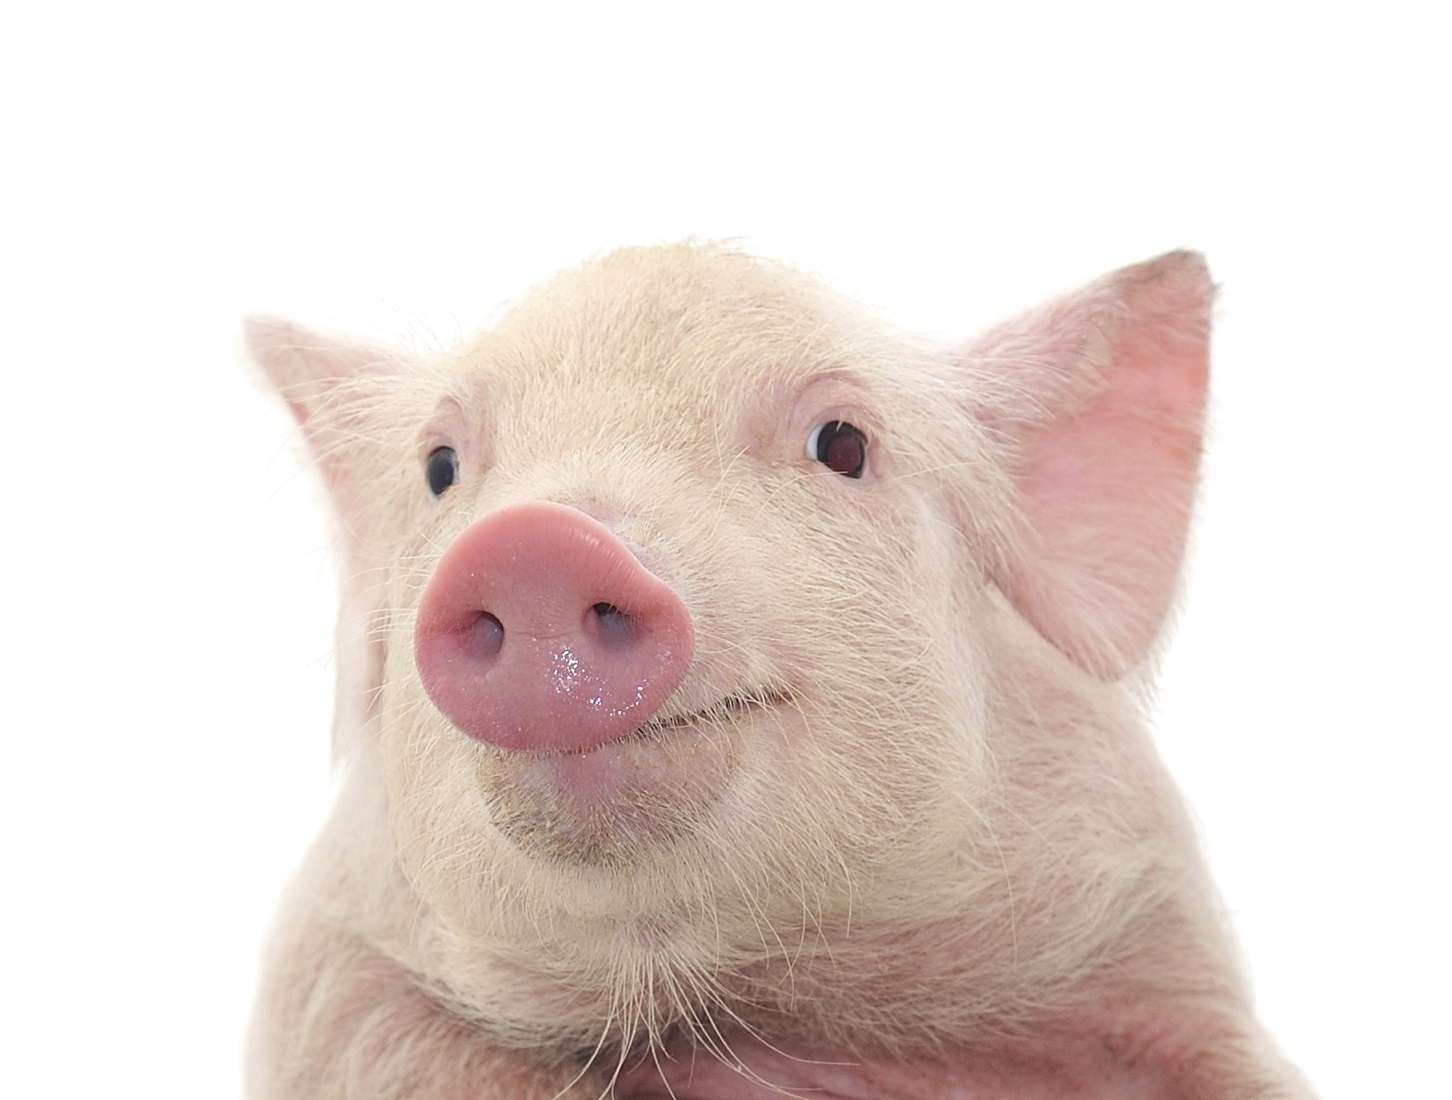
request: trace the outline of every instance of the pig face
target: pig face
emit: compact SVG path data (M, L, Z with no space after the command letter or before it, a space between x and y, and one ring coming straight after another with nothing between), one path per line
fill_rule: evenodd
M349 767L347 788L313 874L330 880L329 918L481 1042L604 1068L625 1095L635 1054L698 1045L769 1085L765 1064L743 1068L742 1048L907 1060L925 1051L986 1050L1046 1033L1076 1052L1106 1028L1132 1031L1129 990L1216 990L1152 1072L1171 1081L1205 1015L1237 1021L1244 1008L1182 812L1141 731L1133 693L1174 593L1199 456L1210 286L1199 258L1179 253L1123 272L961 348L940 352L893 333L797 274L722 248L683 246L619 252L542 287L464 351L424 363L318 338L276 321L254 321L250 344L304 427L338 514L344 557L337 746Z

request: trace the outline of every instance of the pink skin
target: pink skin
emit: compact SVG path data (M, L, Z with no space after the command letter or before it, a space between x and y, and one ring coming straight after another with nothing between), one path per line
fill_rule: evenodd
M414 656L425 689L443 714L466 735L499 747L518 751L585 752L625 737L649 721L684 678L694 649L692 621L684 603L669 586L649 572L608 529L575 508L540 501L508 507L479 520L459 535L441 559L419 605Z
M463 352L426 365L277 322L253 322L248 342L306 432L342 522L338 751L349 763L337 810L289 898L266 972L249 1062L254 1100L774 1100L1309 1100L1310 1093L1255 1024L1190 823L1143 727L1141 703L1174 594L1198 480L1213 286L1201 259L1182 252L1129 268L939 354L900 340L792 272L712 246L621 251L551 283ZM462 469L498 472L488 489L467 479L432 511L419 446L442 435L465 442ZM803 451L813 427L841 418L866 430L869 476L854 480L855 448ZM568 501L593 500L641 539L641 553ZM502 496L529 492L540 498L489 511Z

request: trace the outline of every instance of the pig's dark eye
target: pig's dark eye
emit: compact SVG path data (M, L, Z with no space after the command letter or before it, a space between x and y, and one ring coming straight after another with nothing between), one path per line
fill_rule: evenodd
M445 446L437 448L430 453L426 461L425 474L429 491L437 499L458 480L459 466L457 455L453 448Z
M807 442L807 453L810 458L825 465L834 472L850 478L862 478L865 468L867 453L867 441L862 432L852 424L842 421L830 421L817 426L811 433Z

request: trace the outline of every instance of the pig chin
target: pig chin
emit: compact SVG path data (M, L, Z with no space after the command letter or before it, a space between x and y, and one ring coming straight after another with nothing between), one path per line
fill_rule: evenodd
M641 861L643 855L683 839L701 827L740 766L742 751L740 722L702 715L649 724L631 735L582 752L523 753L490 748L479 758L478 781L492 822L505 837L530 856L598 866L619 866Z

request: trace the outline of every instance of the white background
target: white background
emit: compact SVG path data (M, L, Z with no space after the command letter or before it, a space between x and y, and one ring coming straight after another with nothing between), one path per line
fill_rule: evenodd
M285 416L239 360L238 316L257 308L426 348L456 340L547 273L617 244L726 236L797 263L915 328L962 334L1122 264L1182 245L1206 251L1219 284L1213 433L1193 570L1158 709L1159 741L1195 807L1269 1026L1327 1098L1448 1096L1448 577L1449 151L1447 34L1430 4L974 5L579 5L166 4L33 5L0 23L0 336L5 682L1 706L6 964L0 1092L15 1096L234 1097L257 956L278 890L327 806L331 588L326 535Z

